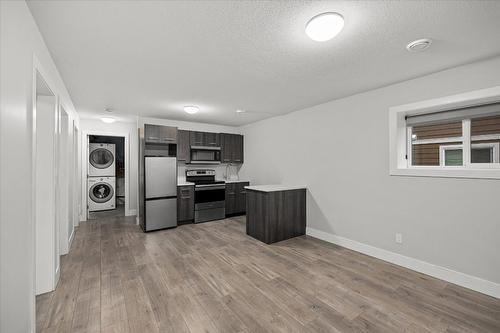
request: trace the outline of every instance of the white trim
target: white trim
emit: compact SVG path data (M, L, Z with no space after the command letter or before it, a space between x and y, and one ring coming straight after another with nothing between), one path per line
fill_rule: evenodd
M446 137L446 138L424 139L418 139L411 142L414 145L433 144L440 143L461 142L465 141L463 137ZM493 134L491 135L480 135L472 136L471 139L473 141L479 141L496 140L500 140L500 134ZM412 127L408 127L409 129Z
M73 227L71 235L70 235L68 243L69 243L68 248L69 249L71 249L71 247L74 237L76 230L75 231L76 227ZM68 252L69 254L69 251Z
M130 145L129 143L131 132L119 131L115 132L111 131L110 132L104 131L80 131L81 133L83 150L82 148L82 180L81 184L82 188L82 206L84 208L80 218L82 222L88 220L88 213L87 202L88 198L87 187L88 161L88 136L90 135L111 136L124 138L124 148L125 156L124 155L125 164L125 216L136 215L131 213L130 208Z
M313 228L307 227L306 232L307 235L371 256L421 273L479 292L496 298L500 298L500 284L477 277L436 265L423 261L369 245L319 230Z
M405 117L411 115L415 115L481 105L500 102L500 85L495 87L473 91L465 93L408 104L392 107L389 110L389 174L396 176L442 177L449 178L471 178L500 179L500 168L493 164L485 165L474 165L470 168L462 167L458 168L438 167L434 166L430 167L411 166L408 160L405 158L409 151L407 135L407 129Z
M446 143L461 142L465 141L463 137L449 137L445 138L427 139L414 140L416 141L410 142L414 145L436 144L441 143Z
M129 209L128 215L125 216L132 216L137 215L137 210L135 209Z

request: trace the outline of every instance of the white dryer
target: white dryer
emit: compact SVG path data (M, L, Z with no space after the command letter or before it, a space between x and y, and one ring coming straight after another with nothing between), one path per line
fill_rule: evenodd
M116 202L115 189L116 185L115 181L115 177L88 177L88 208L89 212L96 211L107 210L111 210L116 208Z
M100 176L104 176L113 177L116 175L115 166L115 144L97 143L89 143L89 156L88 175L89 177Z

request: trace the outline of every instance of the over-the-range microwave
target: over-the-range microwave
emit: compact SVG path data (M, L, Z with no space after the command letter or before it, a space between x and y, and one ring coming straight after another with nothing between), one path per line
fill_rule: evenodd
M221 164L221 147L203 146L191 146L190 152L191 156L191 164Z

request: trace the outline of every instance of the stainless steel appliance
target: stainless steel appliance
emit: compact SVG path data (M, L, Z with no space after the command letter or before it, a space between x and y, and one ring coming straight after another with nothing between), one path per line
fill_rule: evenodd
M191 156L190 163L193 164L221 164L221 147L203 146L191 146L190 149Z
M195 183L195 215L194 222L197 223L214 220L225 219L225 181L215 181L215 170L207 169L198 169L196 170L186 170L186 181Z
M149 143L144 140L144 129L139 130L140 145L139 154L140 168L139 172L140 176L139 192L140 196L139 213L139 223L144 232L174 227L177 227L177 160L175 156L175 143Z

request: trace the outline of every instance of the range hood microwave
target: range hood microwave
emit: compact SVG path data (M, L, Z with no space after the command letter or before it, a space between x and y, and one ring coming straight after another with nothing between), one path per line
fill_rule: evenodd
M190 152L191 156L191 164L221 164L221 147L205 146L191 146Z

